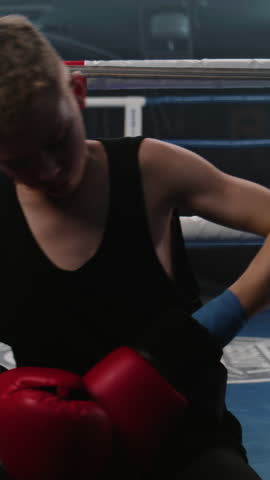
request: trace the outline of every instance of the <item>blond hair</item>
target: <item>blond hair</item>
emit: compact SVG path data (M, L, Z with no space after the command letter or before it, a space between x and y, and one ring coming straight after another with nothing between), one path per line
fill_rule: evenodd
M0 18L0 134L6 134L11 131L15 125L18 125L22 116L31 103L34 96L43 90L57 88L60 84L60 64L61 60L57 53L46 38L34 26L27 18L17 15L10 15Z

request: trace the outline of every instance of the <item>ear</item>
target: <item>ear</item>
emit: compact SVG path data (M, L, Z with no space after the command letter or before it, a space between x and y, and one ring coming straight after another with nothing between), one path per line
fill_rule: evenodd
M80 108L83 109L85 108L85 101L87 93L87 83L86 78L80 73L82 72L72 72L71 77L70 84L72 89Z

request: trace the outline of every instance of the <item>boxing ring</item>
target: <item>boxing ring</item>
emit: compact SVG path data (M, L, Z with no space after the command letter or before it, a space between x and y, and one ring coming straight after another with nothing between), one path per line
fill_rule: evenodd
M204 60L157 61L94 61L66 62L71 70L81 70L86 77L89 93L86 107L106 109L122 108L124 113L123 135L128 136L144 135L144 109L170 104L182 106L186 105L265 105L270 103L270 60ZM264 480L268 480L270 451L270 307L252 318L236 339L224 349L223 361L229 371L229 383L227 393L227 403L229 408L239 419L243 425L244 441L251 464ZM207 301L220 293L240 275L261 246L264 239L257 236L217 225L198 217L182 215L180 219L190 261L200 286L203 301ZM199 151L203 149L213 150L218 157L218 150L264 149L270 147L270 137L258 138L160 138L166 141ZM0 343L0 363L7 368L14 368L14 359L10 347ZM164 91L162 95L153 94L154 90Z
M223 108L237 106L264 106L270 103L270 59L215 60L179 60L121 61L95 61L71 62L69 66L71 70L79 69L85 74L90 94L87 100L88 108L122 108L124 113L123 132L125 136L147 135L145 128L145 112L156 109L175 104L183 114L183 109L200 107ZM229 373L229 382L227 394L228 406L239 418L243 426L244 439L251 463L264 480L269 479L270 429L270 341L270 308L252 318L236 339L225 349L223 359ZM257 236L219 226L197 217L184 216L180 219L190 261L201 288L202 300L206 301L222 292L245 268L261 246L263 240ZM218 167L237 176L242 176L270 187L270 170L267 177L268 161L255 164L227 159L223 163L219 159L220 152L225 151L231 156L236 152L259 152L270 147L270 135L264 135L253 137L213 138L212 134L206 138L176 138L169 135L160 139L192 149L206 157Z

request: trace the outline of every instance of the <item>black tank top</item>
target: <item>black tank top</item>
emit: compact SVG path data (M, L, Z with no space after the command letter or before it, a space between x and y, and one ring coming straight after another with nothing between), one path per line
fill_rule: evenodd
M190 313L198 306L198 289L188 264L177 210L172 219L172 259L175 281L169 279L155 252L148 226L138 159L138 150L143 137L108 140L101 140L108 155L110 182L110 206L104 235L100 247L94 257L81 268L74 272L63 271L52 264L38 246L28 227L17 198L13 182L4 175L0 175L0 213L1 235L0 239L1 265L1 295L0 340L12 346L18 366L32 365L63 368L82 374L107 353L120 345L131 345L139 341L140 334L147 324L149 317L173 307L180 307Z

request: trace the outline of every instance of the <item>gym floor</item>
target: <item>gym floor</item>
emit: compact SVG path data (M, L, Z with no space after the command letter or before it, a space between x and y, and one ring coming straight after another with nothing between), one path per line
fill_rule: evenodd
M223 360L229 372L229 384L227 390L227 406L236 416L242 424L243 430L244 445L247 450L250 465L254 468L257 473L261 476L263 480L268 480L270 476L270 469L269 465L270 453L270 309L258 314L251 319L248 324L241 332L240 336L235 339L231 344L227 346L224 352Z

